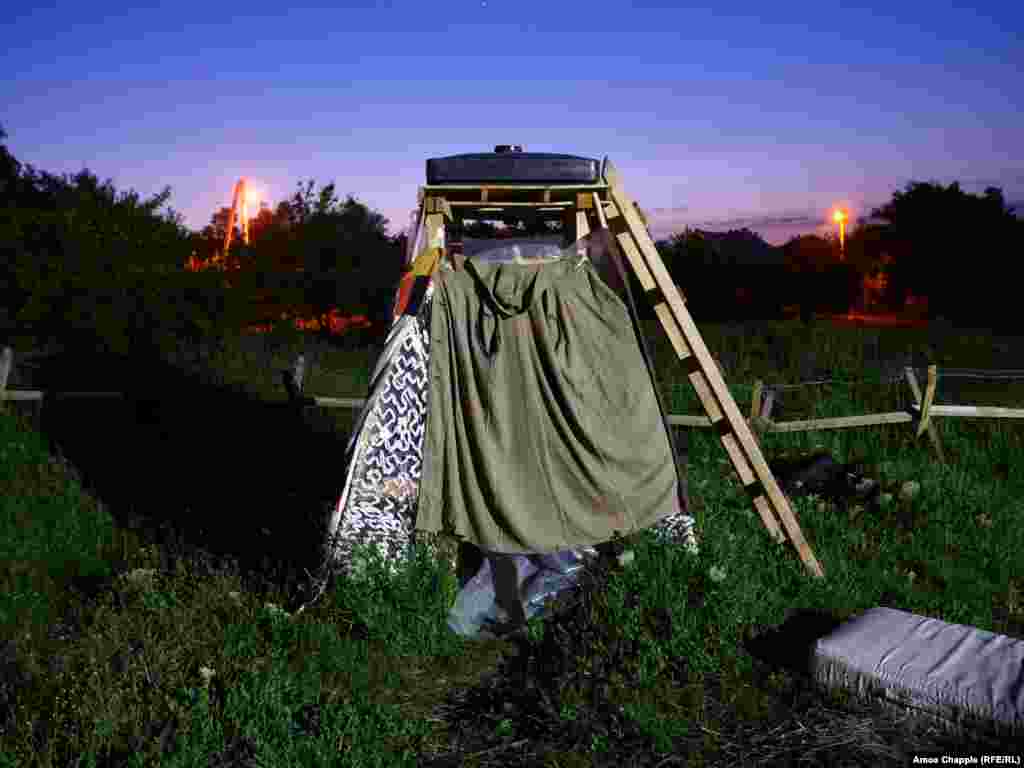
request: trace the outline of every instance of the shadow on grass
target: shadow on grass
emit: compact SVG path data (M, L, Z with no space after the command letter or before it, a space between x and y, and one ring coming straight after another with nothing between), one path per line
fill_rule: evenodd
M782 624L747 639L744 645L746 651L755 658L774 667L782 668L792 673L808 676L812 674L812 665L817 641L830 635L842 625L842 620L825 611L810 609L797 609L789 612L789 616Z
M305 581L305 572L317 566L326 511L339 495L343 478L345 441L314 408L296 408L287 403L266 403L236 388L220 385L169 365L154 354L136 354L129 357L64 352L35 362L32 383L35 388L68 391L120 391L127 395L121 399L56 398L45 401L36 421L54 453L64 457L77 471L84 486L107 507L119 527L132 530L145 540L158 544L164 567L201 549L221 565L238 570L248 588L261 595L282 589L291 596Z

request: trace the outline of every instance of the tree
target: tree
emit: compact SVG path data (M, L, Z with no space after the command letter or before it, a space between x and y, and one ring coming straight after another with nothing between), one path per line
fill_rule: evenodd
M253 242L257 242L267 236L272 230L275 224L275 214L266 204L262 204L257 214L250 222L250 237Z
M793 237L783 245L784 262L791 271L799 273L821 272L825 267L838 262L838 256L832 243L826 238L812 234L806 234Z
M387 236L387 219L352 196L340 200L333 182L320 187L314 180L299 182L293 195L273 210L263 209L253 222L250 233L252 247L233 246L232 255L243 269L235 281L238 285L261 283L263 288L254 288L250 300L276 310L290 309L291 313L312 314L325 329L334 310L347 314L368 314L373 317L383 317L390 305L391 298L403 261L402 241ZM226 219L215 214L209 238L222 237ZM304 287L297 296L288 286L296 285L295 272L301 270ZM247 280L244 274L249 271L261 274L258 280ZM268 290L267 284L275 272L281 275ZM221 217L225 223L216 229Z
M999 258L1015 247L1015 234L1020 226L1011 209L1007 207L1000 189L989 186L982 195L966 194L956 182L945 187L937 183L910 182L904 190L895 192L891 201L872 212L872 216L884 222L882 236L886 251L892 255L891 276L897 295L902 296L911 291L927 294L931 312L953 317L964 317L988 314L992 306L1008 300L1005 296L994 302L993 297L1000 293L1005 280L1000 280Z
M692 268L698 265L703 266L715 263L716 255L711 243L703 231L686 227L683 232L671 235L669 240L660 242L669 263L682 269Z
M809 322L815 309L827 309L831 311L846 311L853 299L853 287L850 283L852 268L840 263L839 244L834 240L810 234L793 237L782 246L785 267L788 274L791 291L790 296L800 307L800 317L805 322Z
M14 326L39 338L77 339L123 352L165 342L170 333L197 334L215 332L223 323L226 304L216 285L186 285L177 279L194 242L175 210L168 207L170 188L145 200L133 191L119 192L110 181L102 182L87 169L72 175L56 176L18 163L5 149L0 155L4 176L4 204L0 206L0 272L4 302Z
M859 225L848 234L846 239L845 262L857 271L862 287L884 281L887 287L884 293L879 297L883 305L892 309L901 308L904 302L903 297L896 298L892 294L889 272L894 259L889 250L886 228L880 224L869 220Z
M20 181L21 168L19 162L11 155L3 141L7 136L6 131L0 125L0 204L7 204L16 192L16 188Z

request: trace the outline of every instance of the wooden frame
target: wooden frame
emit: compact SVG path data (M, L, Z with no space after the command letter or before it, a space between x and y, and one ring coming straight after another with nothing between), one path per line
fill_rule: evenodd
M771 537L781 543L788 537L808 571L819 579L825 575L796 520L795 514L768 467L756 439L729 392L721 372L705 344L638 213L635 202L625 195L617 170L607 159L604 164L604 185L430 185L421 187L418 196L428 220L428 246L438 246L433 217L450 219L455 209L463 219L480 212L499 212L507 208L554 208L537 213L573 222L575 243L593 231L604 230L610 234L609 242L619 261L628 265L636 275L678 357L688 367L688 377L701 402L708 423L719 431L719 439Z

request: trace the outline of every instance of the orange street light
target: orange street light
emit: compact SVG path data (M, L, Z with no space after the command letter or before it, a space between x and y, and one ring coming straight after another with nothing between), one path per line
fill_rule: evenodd
M841 255L844 254L845 246L845 227L848 216L844 211L837 209L833 214L832 219L840 226L840 237Z
M246 195L247 203L251 206L258 209L262 201L264 200L262 192L258 188L246 187Z

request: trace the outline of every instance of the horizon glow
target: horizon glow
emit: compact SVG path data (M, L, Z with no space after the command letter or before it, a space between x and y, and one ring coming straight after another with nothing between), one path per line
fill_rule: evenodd
M796 234L831 232L833 207L842 205L850 227L912 181L959 182L968 193L999 186L1010 204L1024 199L1021 135L1024 8L995 5L988 13L912 2L843 9L840 24L818 4L796 2L775 9L749 3L712 11L641 1L629 9L568 3L460 1L442 9L408 2L281 6L253 3L242 12L187 0L165 9L124 6L101 0L88 6L66 2L9 11L0 107L9 150L24 163L55 173L93 172L145 197L172 186L171 204L196 231L219 209L230 205L232 185L241 177L257 179L271 207L293 194L300 179L336 183L340 199L351 194L388 218L392 234L406 227L427 158L493 149L495 144L523 144L525 149L613 159L629 193L649 215L653 234L662 238L687 226L715 230L748 227L775 245Z

